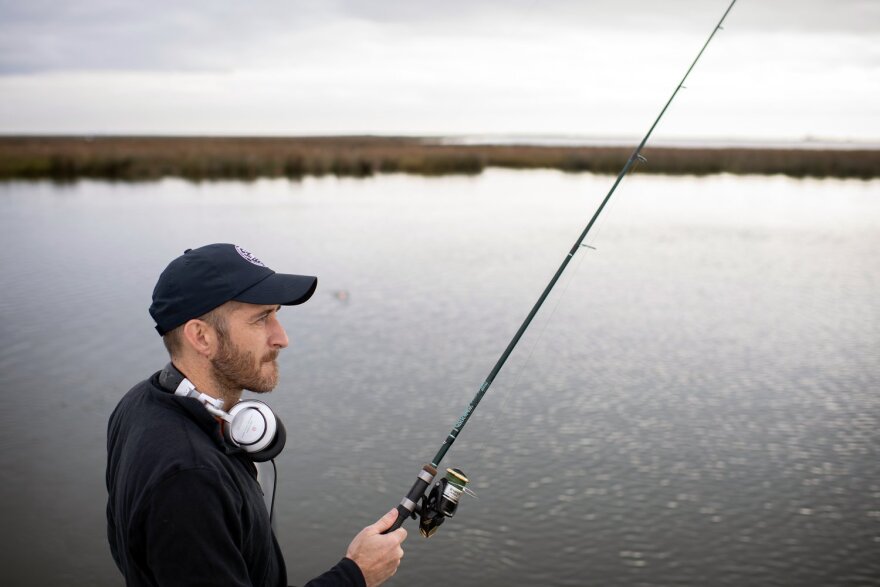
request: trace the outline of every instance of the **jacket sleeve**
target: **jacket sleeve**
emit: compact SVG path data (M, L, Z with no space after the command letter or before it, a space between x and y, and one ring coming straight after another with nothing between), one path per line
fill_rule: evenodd
M157 486L145 505L142 518L145 559L145 574L152 577L157 585L165 587L196 587L205 586L252 587L246 563L242 555L243 535L240 514L242 508L241 497L226 489L218 473L209 469L188 469L177 472Z
M328 571L308 582L305 587L366 587L365 579L362 572L356 563L352 560L348 558L344 558Z

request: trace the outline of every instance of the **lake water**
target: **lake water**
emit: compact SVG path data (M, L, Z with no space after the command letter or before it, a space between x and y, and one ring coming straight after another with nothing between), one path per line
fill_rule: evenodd
M465 586L880 585L880 182L797 180L775 177L666 177L633 175L626 180L582 249L442 465L463 468L477 493L428 541L410 523L404 563L391 585L442 584ZM434 179L393 175L364 180L316 179L246 183L0 183L2 294L0 298L0 385L3 395L0 477L4 585L121 585L105 540L105 420L124 391L162 366L167 358L147 312L154 281L169 260L188 248L212 242L240 243L276 270L319 274L319 291L309 303L280 313L292 344L281 356L282 384L268 399L290 430L289 446L279 459L278 532L294 584L302 584L338 560L353 534L397 503L424 462L432 458L613 181L606 176L492 170L478 176Z

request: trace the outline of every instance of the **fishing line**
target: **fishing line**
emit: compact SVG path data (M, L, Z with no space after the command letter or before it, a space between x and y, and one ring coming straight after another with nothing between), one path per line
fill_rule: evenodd
M433 459L423 466L411 488L397 507L398 517L386 533L396 530L410 517L420 516L420 531L425 536L431 536L445 519L454 515L458 504L458 499L469 480L459 469L447 469L446 476L432 486L429 494L424 494L437 475L437 468L476 409L507 360L566 269L573 257L580 251L587 236L621 182L637 163L647 161L641 152L657 125L680 90L684 87L684 83L716 33L723 28L722 24L737 1L732 0L706 41L645 135L628 159L610 189L573 245L519 328L482 384L463 414L456 422Z
M506 409L507 403L516 390L521 390L521 381L537 347L542 341L562 301L579 271L587 256L581 253L569 271L554 302L537 335L530 345L524 361L516 368L507 392L503 394L501 402L487 423L486 437L491 437L500 421L506 416ZM580 245L591 250L585 252L591 255L599 252L595 244L600 241L607 223L599 223L591 236L590 243ZM610 201L606 209L606 217L610 217L621 199ZM638 164L629 171L631 176L638 168ZM519 435L519 430L514 432L514 436Z
M524 361L516 368L511 381L508 385L508 392L503 394L501 402L487 423L487 436L491 437L499 422L506 414L507 403L515 390L520 389L521 381L537 347L542 342L548 328L551 323L560 304L584 260L585 255L580 255L561 288L538 332L528 349ZM519 430L513 434L519 434Z

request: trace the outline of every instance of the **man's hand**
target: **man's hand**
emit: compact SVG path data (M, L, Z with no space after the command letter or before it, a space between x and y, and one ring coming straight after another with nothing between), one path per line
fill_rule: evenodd
M392 509L375 523L364 528L353 540L347 550L346 556L355 562L361 570L365 578L367 587L377 587L394 575L404 554L401 544L405 539L407 534L406 529L400 528L386 535L380 534L385 530L389 529L397 518L397 509Z

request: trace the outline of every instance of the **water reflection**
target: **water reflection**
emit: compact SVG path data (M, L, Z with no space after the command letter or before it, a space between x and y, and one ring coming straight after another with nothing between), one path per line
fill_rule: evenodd
M779 178L674 178L633 176L624 183L576 268L550 299L444 464L467 470L480 499L467 501L429 542L412 535L396 585L439 575L460 585L711 585L869 584L880 575L880 466L878 462L878 244L878 182L796 181ZM269 398L291 430L291 447L280 461L279 532L295 585L333 563L355 531L397 502L423 460L433 455L609 186L607 177L493 171L474 178L425 179L397 175L366 180L190 184L174 181L140 185L81 183L61 188L42 183L0 185L4 295L0 297L0 381L5 392L2 500L7 529L3 559L12 584L120 584L104 540L104 426L122 392L165 362L146 310L157 273L185 248L212 241L238 242L276 268L320 275L321 296L279 315L290 333L291 349L281 355L282 386Z

